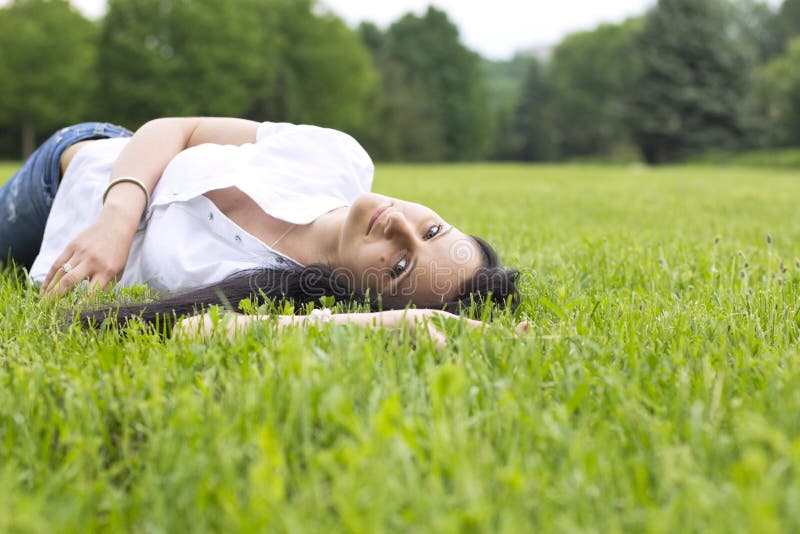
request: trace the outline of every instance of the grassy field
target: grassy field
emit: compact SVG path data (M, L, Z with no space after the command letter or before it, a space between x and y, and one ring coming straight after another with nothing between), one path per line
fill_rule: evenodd
M525 297L515 317L500 315L490 333L470 332L459 323L447 324L450 346L437 354L427 339L414 344L406 333L332 326L280 333L268 323L231 342L220 336L205 344L184 340L162 341L147 332L86 332L59 322L58 308L71 305L69 296L56 305L44 303L11 276L0 277L0 531L135 531L420 532L798 532L800 521L800 176L788 171L743 168L683 167L654 170L641 167L451 165L447 166L379 166L375 190L430 204L451 222L494 243L507 264L522 268ZM511 324L524 317L532 322L532 332L521 340L511 339Z

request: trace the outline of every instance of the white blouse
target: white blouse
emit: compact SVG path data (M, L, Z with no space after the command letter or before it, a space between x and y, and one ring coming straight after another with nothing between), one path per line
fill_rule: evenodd
M268 266L278 266L296 262L274 250L230 220L203 194L207 191L235 186L251 197L267 214L290 223L307 224L328 211L352 204L357 197L371 189L374 167L366 152L352 137L339 131L311 126L266 122L257 127L256 142L240 145L203 144L182 151L170 161L153 192L151 202L135 235L120 285L145 284L157 290L179 291L215 283L239 271ZM55 260L72 240L95 220L102 206L102 197L114 164L130 138L97 140L80 149L73 159L61 182L47 221L41 249L29 273L32 280L42 282Z

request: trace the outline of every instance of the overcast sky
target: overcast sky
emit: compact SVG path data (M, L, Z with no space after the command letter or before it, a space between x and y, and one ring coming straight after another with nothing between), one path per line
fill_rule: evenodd
M409 10L422 14L427 5L432 4L446 11L450 17L460 28L463 41L469 46L486 56L495 59L509 58L518 50L557 44L563 36L575 31L590 29L602 22L619 22L630 16L638 15L654 4L656 0L320 0L353 26L364 20L371 20L383 28ZM91 17L102 16L106 0L71 0L72 4ZM779 5L782 0L767 0L771 5Z

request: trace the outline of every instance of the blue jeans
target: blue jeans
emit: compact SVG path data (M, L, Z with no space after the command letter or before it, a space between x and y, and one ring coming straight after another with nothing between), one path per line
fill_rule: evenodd
M71 145L83 140L132 136L132 132L124 128L107 123L87 122L63 128L46 140L0 190L0 264L7 264L12 260L18 265L29 269L39 252L47 219L61 179L60 158L65 149Z

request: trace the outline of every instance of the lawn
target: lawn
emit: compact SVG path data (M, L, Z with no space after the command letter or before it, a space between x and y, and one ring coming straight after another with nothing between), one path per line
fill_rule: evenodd
M59 322L59 310L71 305L71 296L55 304L43 302L8 274L0 279L0 531L135 531L422 532L734 532L797 532L800 522L800 178L789 170L707 167L444 165L378 167L375 190L432 205L450 222L495 244L506 264L521 268L524 298L515 318L501 313L488 333L468 331L459 323L446 324L450 345L438 354L424 337L413 341L407 333L330 325L280 333L267 323L232 341L218 335L205 345L191 340L166 340L142 330L86 332ZM531 320L533 330L521 340L510 337L514 320Z

